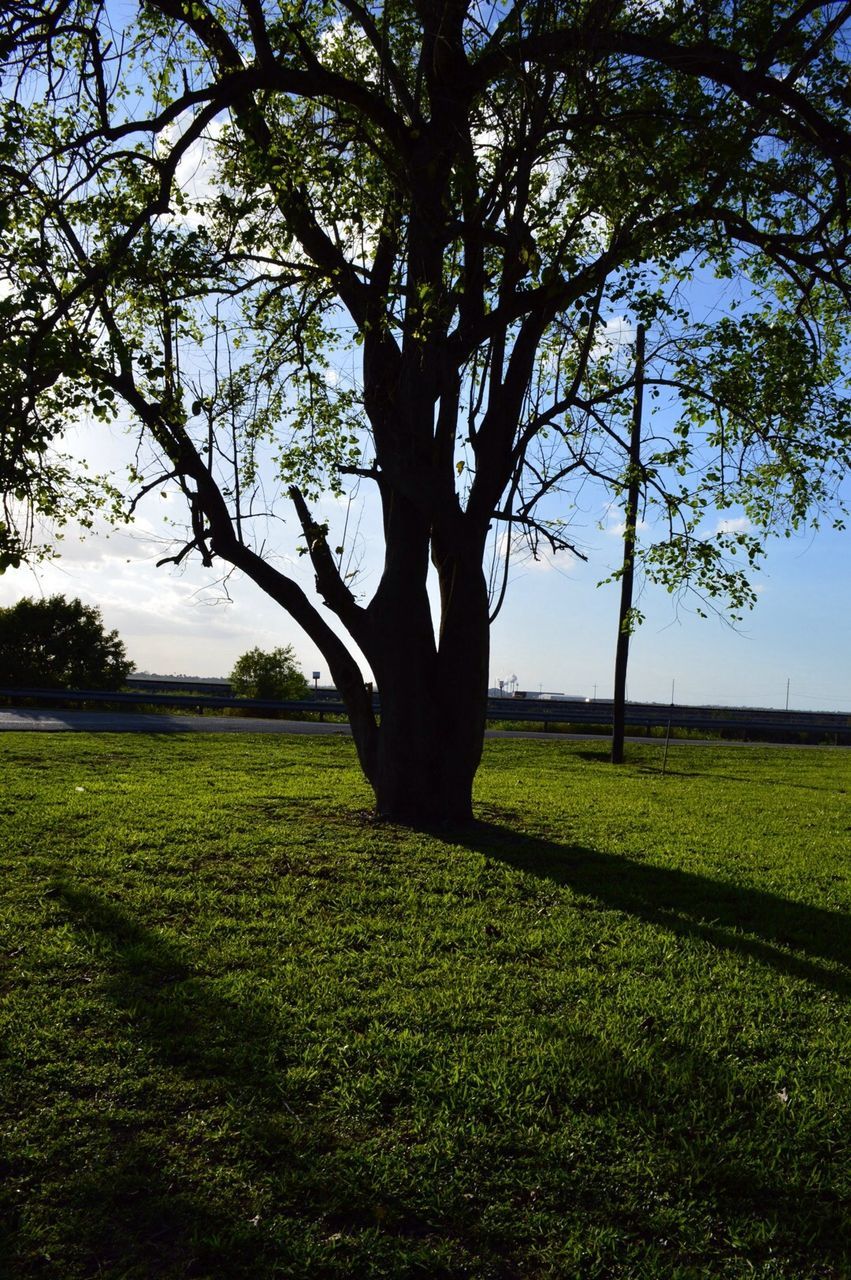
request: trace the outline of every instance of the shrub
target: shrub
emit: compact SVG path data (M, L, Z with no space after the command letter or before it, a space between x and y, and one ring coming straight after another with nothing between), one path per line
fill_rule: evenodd
M68 688L115 690L121 687L134 667L116 630L105 632L99 608L84 604L77 598L70 600L58 594L39 600L25 597L12 606L0 609L0 683L19 687Z
M309 691L308 682L299 667L291 645L267 652L255 648L242 655L237 661L230 675L230 681L233 694L238 697L274 700L291 700L305 698Z

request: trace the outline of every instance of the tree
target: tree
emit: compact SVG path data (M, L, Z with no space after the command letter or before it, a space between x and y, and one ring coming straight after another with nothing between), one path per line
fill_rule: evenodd
M149 0L122 33L112 10L85 0L18 1L3 46L7 92L2 149L2 466L42 482L68 414L131 415L140 435L131 473L131 511L144 494L169 483L186 497L188 533L172 558L223 562L248 576L293 616L319 648L348 707L357 753L383 815L414 822L468 819L485 724L489 625L508 576L500 531L557 549L571 546L565 493L589 475L621 491L625 464L615 465L634 389L606 353L605 334L621 318L665 333L658 377L675 415L644 464L643 482L672 524L652 563L662 581L741 587L742 575L723 567L724 545L700 533L711 504L746 510L759 530L827 505L849 457L848 405L841 366L847 345L849 144L843 7L786 0L603 5L597 0L539 0L493 7L463 0L335 0L281 8L258 0ZM384 572L370 600L347 575L345 541L314 513L321 492L374 486L385 528ZM267 551L270 515L291 504L327 616ZM378 723L357 653L363 654L381 693ZM703 321L693 301L701 272L714 290ZM349 345L352 377L332 377L331 362ZM725 281L739 292L719 313L717 294ZM505 572L489 595L488 556ZM432 619L430 577L439 589L439 618ZM760 539L726 545L756 556Z
M294 700L306 697L309 691L309 685L299 666L291 645L264 652L256 647L240 656L229 677L232 691L238 697L272 700Z
M69 600L58 594L42 599L22 598L13 606L0 609L0 683L17 687L62 688L93 690L118 690L134 668L117 631L105 631L99 609L76 599Z

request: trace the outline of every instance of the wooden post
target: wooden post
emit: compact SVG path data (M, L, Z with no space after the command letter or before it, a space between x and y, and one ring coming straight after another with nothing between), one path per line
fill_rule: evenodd
M613 720L611 762L616 765L624 762L626 683L630 636L630 612L632 607L634 584L634 566L641 474L641 427L643 400L645 349L645 328L639 323L636 337L635 390L631 427L623 561L613 696Z

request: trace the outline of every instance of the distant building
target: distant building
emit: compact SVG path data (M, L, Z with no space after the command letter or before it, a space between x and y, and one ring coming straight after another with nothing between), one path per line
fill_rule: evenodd
M488 698L518 698L522 697L527 699L577 701L589 701L584 695L574 694L566 694L561 692L537 691L525 691L503 687L493 687L488 689Z

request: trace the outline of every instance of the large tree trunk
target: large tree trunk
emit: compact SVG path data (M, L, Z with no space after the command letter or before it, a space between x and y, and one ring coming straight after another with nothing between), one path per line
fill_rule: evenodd
M460 706L439 684L430 685L418 680L415 690L410 679L400 688L386 681L381 688L381 722L378 738L377 765L373 781L378 816L409 825L429 827L467 822L472 819L472 785L481 754L482 732L474 739L469 731L470 723L483 721L483 706L474 704L469 692Z
M488 632L486 628L471 629L461 644L443 645L432 659L405 646L396 647L390 636L379 679L381 710L375 774L372 779L378 815L397 821L424 827L472 820L472 786L482 753L487 698Z
M394 572L392 559L371 609L377 637L368 655L378 683L382 712L371 779L379 816L411 825L433 826L472 820L472 786L481 757L486 714L489 649L488 601L484 576L474 548L453 548L449 554L435 557L441 588L441 633L435 642L424 574Z

